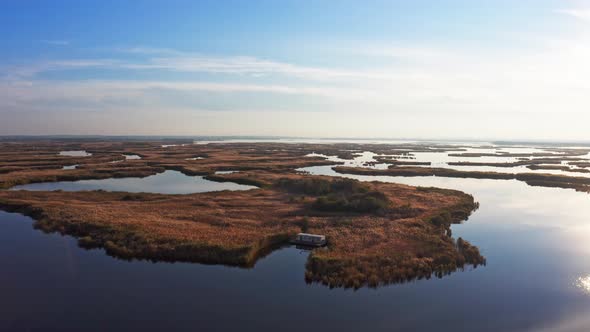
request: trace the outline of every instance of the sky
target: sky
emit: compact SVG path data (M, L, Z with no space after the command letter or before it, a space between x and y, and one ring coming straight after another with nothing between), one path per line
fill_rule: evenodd
M0 135L103 135L278 136L369 138L572 140L590 141L590 1L546 0L469 0L365 1L331 0L153 1L1 0L0 11Z

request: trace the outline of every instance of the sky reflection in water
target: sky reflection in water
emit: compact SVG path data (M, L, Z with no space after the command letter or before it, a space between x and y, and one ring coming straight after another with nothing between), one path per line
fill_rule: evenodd
M0 330L26 325L37 328L104 330L106 321L116 322L121 330L131 329L218 330L269 330L281 324L283 331L301 331L297 324L283 324L292 320L307 322L325 331L367 330L374 331L586 332L590 330L590 240L590 195L557 188L531 187L520 181L426 177L409 178L354 176L346 176L368 181L374 180L457 189L474 195L481 207L463 224L453 226L454 236L464 238L479 247L488 262L487 266L455 273L442 278L356 291L326 288L320 285L305 285L304 271L307 254L293 248L282 249L263 259L251 270L195 264L175 264L120 261L106 256L102 250L85 251L78 248L72 238L44 234L33 229L23 216L0 212L0 263L3 268L0 278L0 309L7 318L0 319ZM148 191L174 179L148 184L134 183L134 189ZM329 165L305 168L312 173L334 175ZM188 178L174 183L178 191L183 191Z

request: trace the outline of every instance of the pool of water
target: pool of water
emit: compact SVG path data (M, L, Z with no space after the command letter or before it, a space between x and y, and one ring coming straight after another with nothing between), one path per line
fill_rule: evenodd
M138 155L124 154L122 155L125 158L123 159L111 161L108 163L114 164L123 162L129 160L138 160L142 159L142 157Z
M218 175L226 174L230 174L239 172L240 171L232 170L229 170L225 171L217 171L213 174L220 174Z
M87 152L88 151L80 150L70 150L66 151L63 151L59 152L59 155L64 156L79 157L83 157L92 156L92 154Z
M10 190L25 190L48 191L58 190L69 191L98 190L136 192L147 192L167 194L184 194L228 190L248 190L256 188L255 186L242 185L230 182L216 182L207 180L199 176L188 176L176 171L169 170L161 173L143 178L126 178L91 180L70 181L38 183L16 186Z

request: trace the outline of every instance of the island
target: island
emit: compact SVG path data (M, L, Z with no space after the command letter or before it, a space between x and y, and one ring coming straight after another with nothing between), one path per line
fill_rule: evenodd
M56 232L76 237L80 246L86 248L104 248L107 254L121 259L220 264L250 268L258 259L285 245L299 232L325 235L328 246L311 250L305 269L305 280L333 287L361 288L377 286L448 274L467 265L476 266L487 263L477 248L463 238L453 239L451 225L466 220L478 206L472 196L456 190L418 187L390 183L364 182L336 177L312 175L297 170L303 167L338 164L325 158L309 156L319 152L350 160L359 151L370 150L372 146L315 144L239 143L195 144L183 141L47 140L48 141L0 142L0 195L0 209L29 215L36 220L35 227L46 232ZM29 183L150 176L173 169L190 176L203 176L211 181L230 182L255 186L252 190L177 194L113 192L101 190L87 191L43 191L9 190L15 186ZM62 155L60 151L85 151L83 155Z

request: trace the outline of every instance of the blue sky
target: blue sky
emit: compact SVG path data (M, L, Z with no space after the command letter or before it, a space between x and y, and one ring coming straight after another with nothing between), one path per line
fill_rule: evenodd
M232 1L21 1L0 1L0 134L260 135L342 137L370 137L548 139L586 140L590 96L587 79L590 71L590 4L578 1Z

